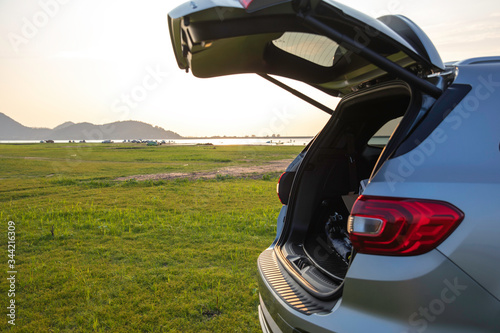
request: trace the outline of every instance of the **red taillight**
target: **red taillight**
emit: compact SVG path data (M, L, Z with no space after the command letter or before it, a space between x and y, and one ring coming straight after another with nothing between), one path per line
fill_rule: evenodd
M279 199L282 204L284 204L282 198L280 196L280 184L281 180L286 173L285 171L280 177L277 184L276 189L277 194Z
M249 9L248 8L253 1L254 0L239 0L242 5L243 5L245 9Z
M281 203L286 206L288 203L289 198L293 182L295 176L295 172L286 172L281 175L277 185L277 193Z
M437 247L442 241L448 237L464 218L464 214L457 207L445 202L428 200L378 197L360 196L353 207L348 225L348 229L353 246L358 252L368 254L393 255L416 255L425 253Z

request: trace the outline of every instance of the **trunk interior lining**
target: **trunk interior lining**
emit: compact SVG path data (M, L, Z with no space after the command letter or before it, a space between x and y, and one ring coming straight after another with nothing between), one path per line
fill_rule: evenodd
M384 148L369 146L368 142L377 131L390 120L403 116L409 109L417 107L418 99L413 99L409 86L399 83L388 84L346 97L339 105L329 122L311 145L298 171L293 185L285 223L285 233L275 250L282 252L280 257L292 264L285 265L294 269L291 275L302 285L313 285L316 290L308 290L322 300L340 296L343 280L348 270L350 258L348 249L349 241L345 239L349 209L345 204L342 197L352 192L354 178L358 185L361 180L368 179ZM352 175L354 162L355 176ZM335 222L331 219L336 215Z

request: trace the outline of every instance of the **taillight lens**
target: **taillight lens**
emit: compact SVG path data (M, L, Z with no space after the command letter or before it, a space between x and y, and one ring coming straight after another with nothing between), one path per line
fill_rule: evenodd
M281 176L278 182L277 187L277 193L281 203L286 206L288 203L289 198L293 182L295 176L295 172L286 172L281 175Z
M434 249L451 234L464 218L464 214L456 207L446 202L429 200L364 196L360 196L354 205L348 223L348 229L353 247L360 253L387 255L419 255Z
M245 9L247 9L253 1L254 0L239 0L242 5L243 5Z

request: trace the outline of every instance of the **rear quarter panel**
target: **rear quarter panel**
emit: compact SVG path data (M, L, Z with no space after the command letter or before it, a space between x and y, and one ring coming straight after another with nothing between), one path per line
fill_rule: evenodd
M472 86L471 92L448 115L429 137L413 150L406 154L387 161L375 176L365 191L366 195L375 195L432 199L446 201L456 206L464 212L465 218L453 234L446 239L437 249L481 285L497 302L500 298L500 132L500 65L488 65L465 65L457 68L458 74L455 83L468 84ZM499 306L497 312L500 317Z

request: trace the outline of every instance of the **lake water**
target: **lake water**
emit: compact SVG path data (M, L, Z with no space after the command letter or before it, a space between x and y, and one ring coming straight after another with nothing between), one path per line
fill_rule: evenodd
M165 140L166 144L185 145L207 144L220 145L279 145L306 146L314 137L287 137L285 138L193 138L187 139ZM383 147L389 139L389 137L374 137L369 141L368 145ZM29 144L40 143L40 140L19 140L15 141L0 140L0 144ZM101 143L101 140L87 140L86 143ZM68 143L68 140L53 140L57 143ZM122 143L124 140L115 140L114 143ZM163 140L158 140L156 141L160 142ZM75 144L78 144L77 140Z
M165 140L167 144L186 145L206 144L221 145L290 145L303 146L308 144L314 137L288 137L286 138L193 138L187 139ZM29 144L40 143L40 140L1 140L0 143L13 144ZM87 140L86 143L101 143L101 140ZM53 140L57 143L68 143L68 140ZM114 140L115 143L122 143L124 140ZM156 141L160 142L163 140L158 140ZM78 144L77 140L74 144Z

